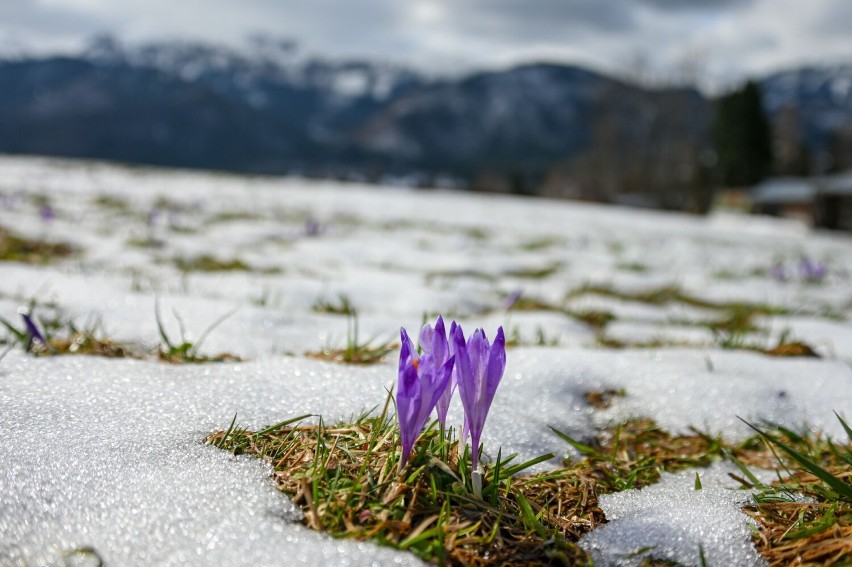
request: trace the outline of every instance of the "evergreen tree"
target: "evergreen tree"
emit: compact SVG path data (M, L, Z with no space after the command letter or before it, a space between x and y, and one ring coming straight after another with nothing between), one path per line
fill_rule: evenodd
M763 108L760 87L750 80L744 87L719 99L717 105L717 112L714 135L718 161L718 170L720 181L727 186L745 186L752 185L762 180L771 170L773 157L769 124Z

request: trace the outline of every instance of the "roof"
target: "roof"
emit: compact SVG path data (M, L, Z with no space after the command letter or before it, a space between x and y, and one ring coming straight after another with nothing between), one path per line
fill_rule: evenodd
M825 177L820 184L820 194L843 195L852 195L852 170L846 170L848 171Z
M753 204L804 204L813 202L817 192L817 186L814 180L788 177L777 177L768 179L755 186L750 193Z

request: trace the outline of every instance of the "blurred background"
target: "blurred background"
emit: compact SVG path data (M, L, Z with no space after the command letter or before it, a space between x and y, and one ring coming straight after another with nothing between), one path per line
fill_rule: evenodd
M409 186L438 187L574 199L704 213L717 206L799 218L818 227L852 230L852 3L847 0L585 0L350 0L245 1L205 0L4 0L0 6L0 153L107 159L121 162L266 174L286 174Z

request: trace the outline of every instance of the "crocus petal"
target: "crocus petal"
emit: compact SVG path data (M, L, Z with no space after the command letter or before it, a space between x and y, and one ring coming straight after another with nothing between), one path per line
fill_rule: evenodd
M443 365L450 356L448 342L445 328L443 320L441 316L438 316L434 330L432 334L430 350L435 358L436 367Z
M403 369L399 375L396 401L397 417L400 429L400 435L402 447L401 466L405 464L419 432L416 428L419 411L422 401L422 395L420 382L416 368L412 364Z
M417 352L415 347L404 328L401 328L400 332L402 345L400 350L399 373L402 373L411 360L418 358Z
M485 404L486 408L490 408L491 403L504 373L506 364L505 343L505 339L502 326L498 328L497 335L492 346L491 346L485 378Z
M424 428L432 412L441 396L447 388L454 363L454 359L450 359L436 370L432 361L428 359L428 354L421 358L421 368L419 375L422 399L417 421L417 435Z
M461 439L463 443L470 432L470 416L475 412L475 384L474 371L472 367L470 358L462 329L458 326L452 336L455 353L455 369L459 393L464 410L464 420Z
M471 433L481 430L480 424L484 422L487 407L485 407L485 371L487 363L489 345L482 329L477 329L469 339L467 345L467 351L470 362L470 384L468 388L469 407L465 409Z
M469 428L466 416L463 420L460 440L462 444L466 443L469 436Z
M439 397L441 392L435 392L438 386L437 382L438 376L434 371L434 367L431 355L425 354L420 358L416 372L420 388L421 398L419 407L415 411L414 425L416 429L415 436L421 431L434 407L434 404L429 405L433 398Z
M453 338L457 325L455 321L451 323L449 340L445 337L443 320L439 316L435 329L436 333L433 339L433 351L440 353L446 353L447 359L454 358L455 352L455 347L453 343ZM436 408L438 415L438 419L441 425L445 425L447 415L452 398L456 388L457 380L457 370L453 367L449 380L442 394L436 404Z
M432 352L432 346L433 340L435 333L435 329L431 328L433 327L427 323L422 328L420 332L419 338L419 342L420 348L424 354L428 354Z
M445 425L448 412L451 401L456 388L456 371L454 367L451 370L449 379L445 388L442 394L439 398L436 404L436 408L438 415L438 419L441 424ZM453 356L450 360L456 360Z
M22 319L23 319L28 336L28 340L26 348L27 352L31 350L33 342L37 341L44 345L47 345L47 340L38 328L31 316L25 313L21 313Z

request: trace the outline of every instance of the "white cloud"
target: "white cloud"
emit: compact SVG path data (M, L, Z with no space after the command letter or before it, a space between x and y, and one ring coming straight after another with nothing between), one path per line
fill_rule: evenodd
M391 0L247 0L239 3L223 0L39 0L5 0L0 10L0 40L14 33L52 45L108 30L123 38L135 41L175 37L236 44L255 31L295 39L307 52L335 57L379 57L443 72L470 68L503 66L541 58L591 65L610 72L631 72L633 63L644 56L650 73L664 77L701 70L710 85L741 79L746 75L823 60L849 60L852 49L852 5L848 0L731 0L643 0L629 3L621 0Z

